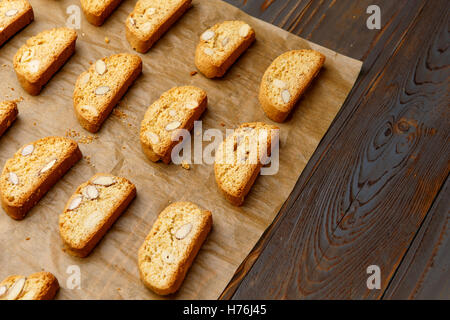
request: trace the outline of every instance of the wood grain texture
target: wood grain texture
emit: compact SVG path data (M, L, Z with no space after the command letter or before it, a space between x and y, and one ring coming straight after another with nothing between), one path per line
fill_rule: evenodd
M450 226L450 180L448 177L446 182L439 194L425 220L403 260L388 288L384 294L382 299L450 299L450 281L449 276L450 264L450 260L448 256L450 252L450 240L449 236Z
M436 1L433 7L425 5L425 1L399 1L388 10L390 3L383 0L383 29L370 38L365 27L366 15L358 14L356 19L366 30L353 32L345 12L356 12L368 4L339 2L331 2L327 10L311 9L325 5L326 1L301 1L290 11L300 10L293 20L300 35L339 51L340 41L335 40L334 33L319 30L339 30L336 25L344 25L349 42L364 44L353 49L353 57L365 59L362 74L346 103L300 178L294 190L277 217L239 269L221 297L238 299L261 298L380 298L391 280L413 238L420 226L449 171L448 90L448 71L447 31L448 9L444 1ZM367 291L365 268L370 264L379 264L382 270L382 290ZM311 13L322 12L323 19L305 18L308 6ZM275 1L267 10L283 9L280 1ZM319 21L314 28L308 27L309 21ZM242 8L251 4L248 0ZM328 13L336 19L328 19Z

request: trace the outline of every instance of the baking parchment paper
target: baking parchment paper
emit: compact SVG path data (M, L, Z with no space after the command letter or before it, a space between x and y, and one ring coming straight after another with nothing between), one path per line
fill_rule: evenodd
M82 14L76 53L52 79L38 97L29 96L19 85L12 67L13 56L26 39L45 29L65 25L73 8L80 2L72 0L30 0L36 16L35 21L0 48L0 99L19 99L19 118L0 139L0 166L24 144L49 135L69 136L79 142L84 158L69 171L32 210L23 221L13 221L3 211L0 215L0 279L12 274L28 274L42 270L51 271L58 279L61 286L57 299L162 299L141 284L137 264L137 251L160 211L172 202L183 200L191 201L213 212L213 230L195 260L179 292L168 297L179 299L216 299L226 286L237 268L275 217L340 108L356 80L362 63L312 43L248 15L236 8L218 0L195 0L192 7L147 54L140 54L143 60L143 73L131 88L97 134L91 134L81 128L73 112L72 93L77 76L99 58L121 52L133 52L125 37L124 22L136 1L124 1L102 27L89 25ZM189 171L175 164L150 163L141 151L138 132L141 120L148 106L166 90L178 85L194 85L207 90L209 102L208 109L202 117L203 130L233 128L244 122L261 121L272 123L261 110L257 97L261 77L273 59L286 50L312 48L326 54L326 62L323 70L286 123L278 124L281 129L279 172L274 176L259 176L242 207L234 207L225 200L216 187L212 164L194 164ZM136 199L87 258L74 258L63 251L58 228L58 217L75 188L98 172L108 172L128 178L136 185L138 192ZM204 30L218 22L237 19L246 21L256 30L257 40L222 79L209 80L200 74L190 75L195 70L194 53L199 37Z

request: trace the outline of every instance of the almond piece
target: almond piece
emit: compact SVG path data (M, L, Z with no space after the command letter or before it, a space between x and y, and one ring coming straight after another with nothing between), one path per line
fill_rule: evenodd
M32 56L33 58L34 52L34 48L31 48L29 49L23 53L21 58L21 62L23 62L23 63L31 61Z
M210 56L214 55L214 50L208 47L206 48L204 48L203 52L208 55Z
M90 113L94 116L98 116L99 112L96 108L90 105L84 105L80 107L80 108L81 113Z
M224 46L224 47L228 44L229 40L228 36L227 38L226 36L223 40L222 38L222 46Z
M90 79L90 75L89 73L85 73L82 77L81 75L80 82L81 83L79 84L84 85L88 83Z
M33 153L34 149L34 145L31 144L26 146L22 149L21 154L23 156L27 156Z
M95 64L95 70L99 75L103 75L107 71L107 67L105 62L102 60L97 60Z
M52 160L43 167L40 171L40 173L44 173L51 169L55 164L57 160L55 159Z
M130 16L129 21L132 26L135 26L136 25L136 21L131 17Z
M154 8L149 8L145 11L145 15L148 16L152 15L156 13L156 9Z
M86 198L90 200L94 200L94 199L98 198L99 194L99 193L96 187L92 185L88 185L87 187L83 189L83 194Z
M289 102L291 98L290 92L287 90L283 90L281 94L282 99L284 102L285 103L289 103Z
M176 112L175 110L169 110L169 115L173 117L175 117L177 113Z
M178 240L182 240L183 239L189 234L192 229L192 223L187 223L182 226L176 231L175 236Z
M40 61L36 59L29 61L27 67L28 65L28 68L30 72L35 73L38 71L40 65Z
M93 180L92 183L96 185L109 186L113 185L115 182L115 180L110 176L100 176Z
M210 30L205 31L201 36L201 39L205 41L209 41L211 39L215 36L215 32Z
M78 196L74 198L69 205L67 209L69 210L73 210L77 208L78 208L82 201L82 197L80 196Z
M0 287L0 298L2 298L5 294L7 290L7 286L5 285L1 286Z
M149 32L151 28L151 23L149 22L147 22L143 24L140 28L141 30L145 32Z
M186 108L191 110L197 108L199 105L197 101L190 101L184 104L185 109Z
M245 38L246 37L247 37L250 31L250 26L247 24L245 24L241 26L239 30L239 34L240 36Z
M19 179L17 175L18 174L13 173L15 172L10 172L9 175L9 179L10 183L14 184L12 185L17 185L19 183Z
M178 128L181 124L181 122L177 121L173 121L166 125L165 130L168 131L172 131Z
M160 141L160 139L158 135L150 131L147 131L145 134L146 136L153 145L156 144L158 144Z
M18 298L22 291L25 285L26 279L25 277L20 277L22 278L17 279L9 289L6 294L5 296L5 300L15 300Z
M104 95L110 91L110 88L107 86L102 86L98 87L95 91L95 94L98 95Z
M286 82L283 81L278 79L274 79L273 82L274 87L281 89L286 89L287 87L287 86Z
M18 10L16 9L13 9L6 11L5 16L10 17L15 16L18 12Z

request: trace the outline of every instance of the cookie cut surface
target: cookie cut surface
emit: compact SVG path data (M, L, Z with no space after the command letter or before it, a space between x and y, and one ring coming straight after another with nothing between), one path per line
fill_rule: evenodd
M0 2L0 46L2 46L6 41L12 37L18 32L29 24L34 20L34 15L33 10L29 2L25 0L4 0Z
M17 105L14 101L1 101L0 104L0 138L3 134L11 125L16 119L18 114L18 110Z

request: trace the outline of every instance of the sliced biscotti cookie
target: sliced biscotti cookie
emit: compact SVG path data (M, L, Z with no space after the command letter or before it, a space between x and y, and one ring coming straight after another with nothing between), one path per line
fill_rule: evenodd
M210 231L212 226L212 213L202 209L190 202L177 202L168 206L160 213L151 230L138 252L138 263L141 279L148 288L160 295L166 295L176 292L180 287L188 270Z
M228 200L234 205L239 206L243 204L245 196L247 195L260 172L262 165L265 164L271 154L272 148L277 146L279 137L279 128L275 126L266 124L261 122L243 124L223 141L216 152L214 168L216 181L220 189Z
M26 145L19 149L11 159L7 160L0 178L0 196L3 209L13 218L19 220L24 218L26 214L45 194L75 163L81 159L82 155L75 141L62 137L47 137Z
M73 97L75 113L82 127L93 133L97 132L112 110L137 78L142 73L142 61L139 56L132 54L120 53L104 58L97 61L86 71L81 74L78 79L75 86Z
M42 88L73 54L75 50L75 45L77 37L77 33L73 30L68 28L57 28L44 31L29 39L17 52L14 57L13 62L14 68L18 79L23 88L31 95L35 95L39 94Z
M101 26L104 22L112 13L119 5L123 0L80 0L81 6L87 20L92 24L96 26Z
M87 182L79 186L76 191L69 200L63 212L59 218L60 235L67 250L70 254L81 257L87 256L101 239L116 220L124 211L136 195L136 188L131 182L124 178L115 176L108 174L96 174Z
M0 2L0 46L4 44L5 42L19 31L32 22L34 18L33 10L30 4L27 0L4 0Z
M215 25L211 28L207 30L201 35L199 44L197 46L195 56L195 63L198 68L207 78L222 77L234 62L238 59L241 54L245 52L255 39L255 31L246 23L242 21L225 21Z
M260 87L259 98L262 108L270 119L277 122L283 122L297 103L303 94L320 71L325 61L325 56L317 51L311 50L295 50L284 53L275 59L265 72Z
M15 102L11 101L1 101L0 104L0 136L8 129L15 120L17 118L18 112L17 104Z
M48 272L38 272L28 276L14 275L8 277L0 283L0 300L49 300L53 299L59 289L59 285L58 281L54 275Z
M168 0L164 1L156 0L139 0L133 10L128 17L125 23L127 40L135 50L141 53L147 52L160 37L187 11L191 6L192 0Z
M178 141L179 134L181 129L190 131L193 127L195 121L200 118L207 106L207 96L205 91L199 88L192 86L183 86L181 87L175 87L166 92L148 108L141 124L140 137L141 144L143 151L150 160L156 162L160 160L166 163L170 163L171 159L171 152L174 146L183 140Z

